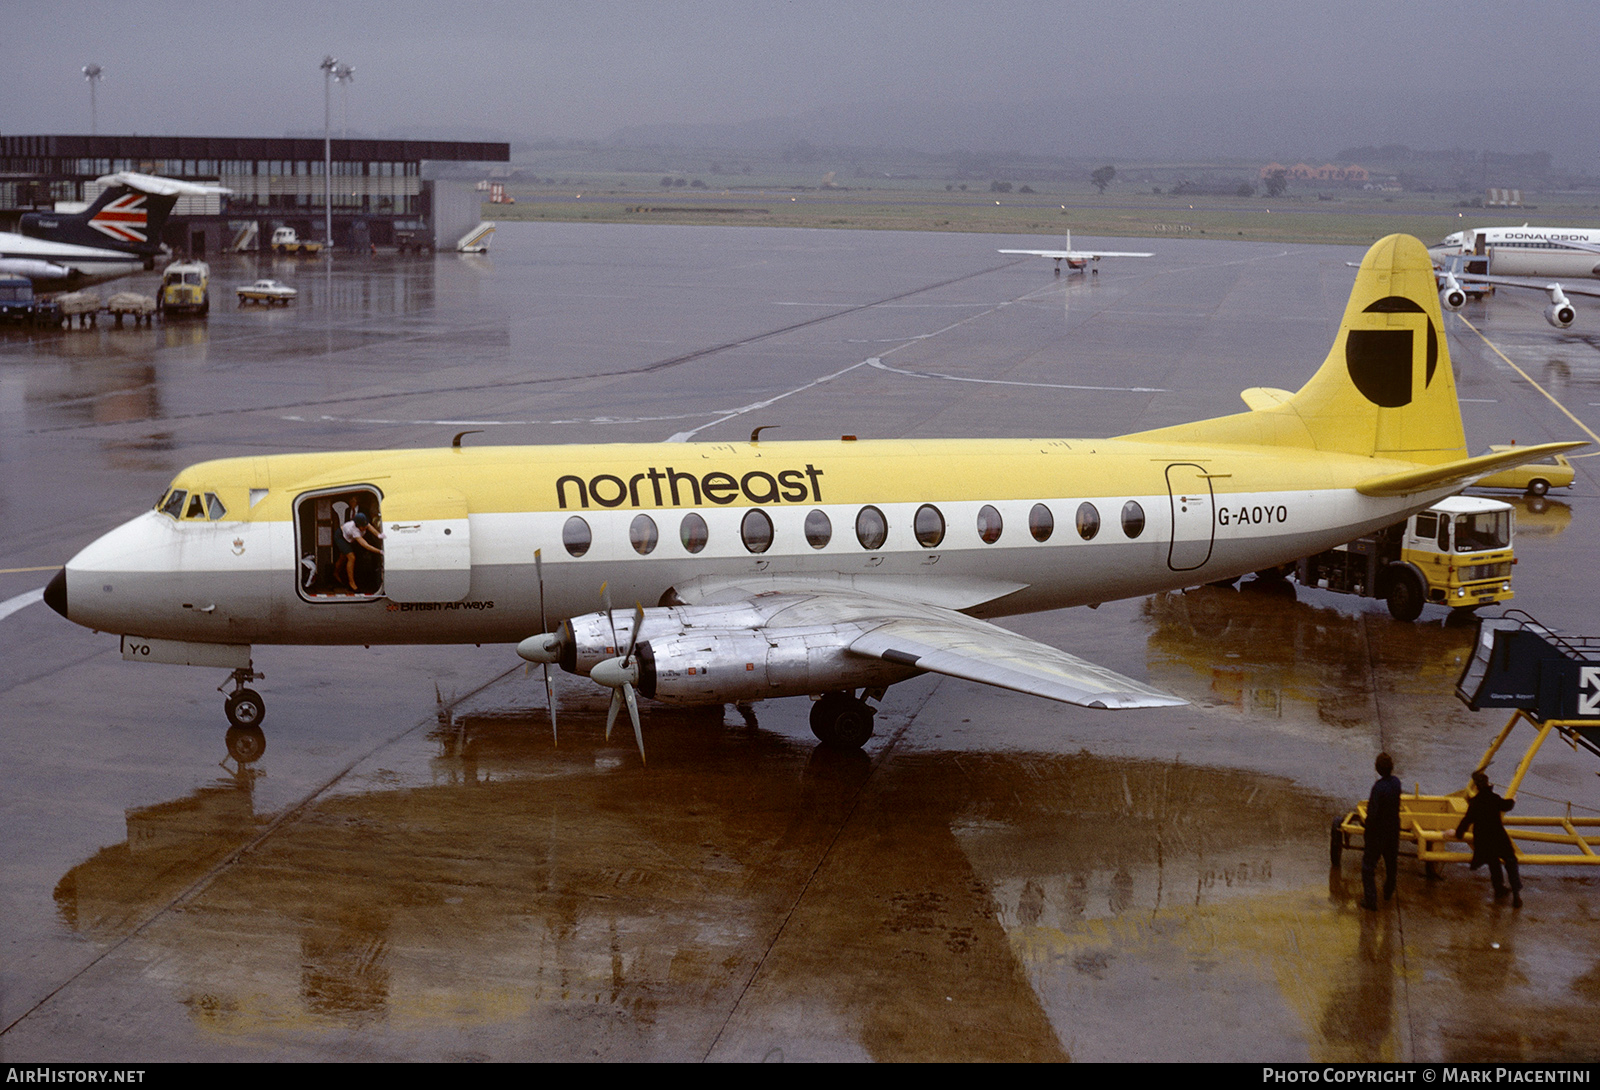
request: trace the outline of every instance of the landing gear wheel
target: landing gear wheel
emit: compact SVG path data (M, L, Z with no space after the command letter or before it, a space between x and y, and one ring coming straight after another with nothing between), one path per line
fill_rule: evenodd
M1544 496L1548 491L1550 486L1547 480L1535 478L1527 485L1527 492L1535 496Z
M866 702L842 693L827 693L814 704L810 717L812 731L822 744L830 748L845 750L860 749L873 734L874 711Z
M259 729L265 714L264 700L256 691L247 688L243 688L228 696L225 701L225 713L231 726L235 728Z
M1421 614L1425 599L1424 590L1419 579L1415 573L1409 570L1401 569L1392 576L1386 597L1387 605L1390 613L1397 621L1408 622L1415 621Z
M258 727L246 727L234 726L227 731L225 740L229 755L241 764L249 764L259 759L265 753L266 743L264 732Z
M1330 850L1330 865L1334 868L1339 868L1344 847L1344 836L1341 826L1343 822L1339 819L1335 819L1331 827Z

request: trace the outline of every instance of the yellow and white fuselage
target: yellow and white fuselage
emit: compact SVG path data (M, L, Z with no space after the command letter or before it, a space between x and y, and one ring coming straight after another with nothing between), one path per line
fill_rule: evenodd
M288 455L210 461L182 471L156 509L111 532L71 559L46 596L69 619L100 630L195 645L524 642L524 654L620 685L648 673L645 693L679 701L741 699L876 686L928 669L1092 706L1133 707L1177 702L1153 689L978 619L1100 602L1194 585L1280 565L1396 522L1489 472L1575 444L1530 447L1468 459L1428 253L1416 239L1391 235L1368 252L1329 358L1301 391L1247 390L1248 413L1111 439L824 441L463 448ZM382 562L371 561L354 589L333 579L339 533L357 509L382 526ZM615 602L648 606L634 618L590 617L603 583ZM561 635L525 643L562 617Z

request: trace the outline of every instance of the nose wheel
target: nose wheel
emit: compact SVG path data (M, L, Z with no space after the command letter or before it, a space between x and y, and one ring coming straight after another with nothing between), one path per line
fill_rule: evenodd
M224 712L230 726L225 739L230 756L242 764L256 761L265 752L266 740L261 725L265 716L265 701L259 693L246 686L247 682L263 679L265 675L254 671L252 667L235 669L230 677L233 687L232 692L227 692L227 682L217 688L225 693Z

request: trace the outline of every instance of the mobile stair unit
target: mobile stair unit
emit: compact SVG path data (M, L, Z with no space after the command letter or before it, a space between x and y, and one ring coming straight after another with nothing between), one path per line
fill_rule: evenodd
M1572 747L1600 758L1600 637L1560 636L1520 610L1509 610L1504 617L1481 620L1473 653L1457 683L1456 694L1470 709L1509 708L1512 716L1491 742L1475 770L1487 770L1519 723L1527 723L1535 732L1502 794L1513 800L1527 772L1547 740L1554 735ZM1562 815L1532 815L1520 808L1504 815L1503 824L1513 843L1519 864L1600 865L1600 816L1574 816L1570 801ZM1401 798L1401 838L1434 875L1441 863L1471 861L1470 843L1452 837L1467 808L1468 788L1445 795L1423 795L1419 786ZM1343 849L1361 846L1366 810L1365 800L1332 825L1331 862L1337 867Z

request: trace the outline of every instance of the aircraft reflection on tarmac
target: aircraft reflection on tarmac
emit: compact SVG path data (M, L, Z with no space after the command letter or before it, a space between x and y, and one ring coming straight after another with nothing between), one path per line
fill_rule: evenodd
M861 752L836 753L734 725L707 731L704 714L663 713L648 775L581 729L558 751L543 743L539 714L451 716L432 734L440 750L421 774L375 773L365 789L322 799L194 893L193 884L259 831L248 775L127 815L128 838L72 868L55 889L63 922L101 943L122 937L184 895L184 910L143 931L178 1007L204 1035L299 1047L361 1027L372 1057L393 1046L426 1057L432 1032L447 1050L480 1027L518 1023L522 1039L556 1043L542 1058L763 1058L779 1043L877 1059L1041 1059L1147 1057L1239 1058L1259 1047L1260 1018L1319 1060L1398 1058L1404 1019L1392 929L1357 910L1358 884L1322 872L1330 802L1278 777L1164 761L1039 754L902 754L881 780ZM1482 1002L1504 1002L1495 1019L1510 1032L1583 1021L1583 1004L1552 1011L1526 999L1527 978L1510 969L1485 981L1475 967L1471 984L1423 1034L1442 1052ZM1453 988L1499 923L1480 912L1423 912L1408 927L1444 930L1415 948L1424 988ZM1427 898L1480 897L1472 883L1428 887ZM1423 898L1421 872L1405 871L1402 895ZM1242 1007L1253 1011L1250 1032L1229 1033ZM815 1030L795 1038L796 1009Z
M1249 718L1353 727L1369 722L1376 704L1374 669L1382 669L1382 685L1390 698L1415 690L1419 707L1437 709L1439 693L1448 691L1465 663L1473 637L1473 628L1458 624L1404 624L1404 638L1385 643L1383 659L1375 664L1371 647L1375 629L1386 630L1400 624L1383 615L1345 612L1298 599L1313 594L1287 581L1246 580L1238 589L1209 586L1154 596L1142 602L1141 612L1151 626L1148 666L1157 682L1205 707L1237 709Z

